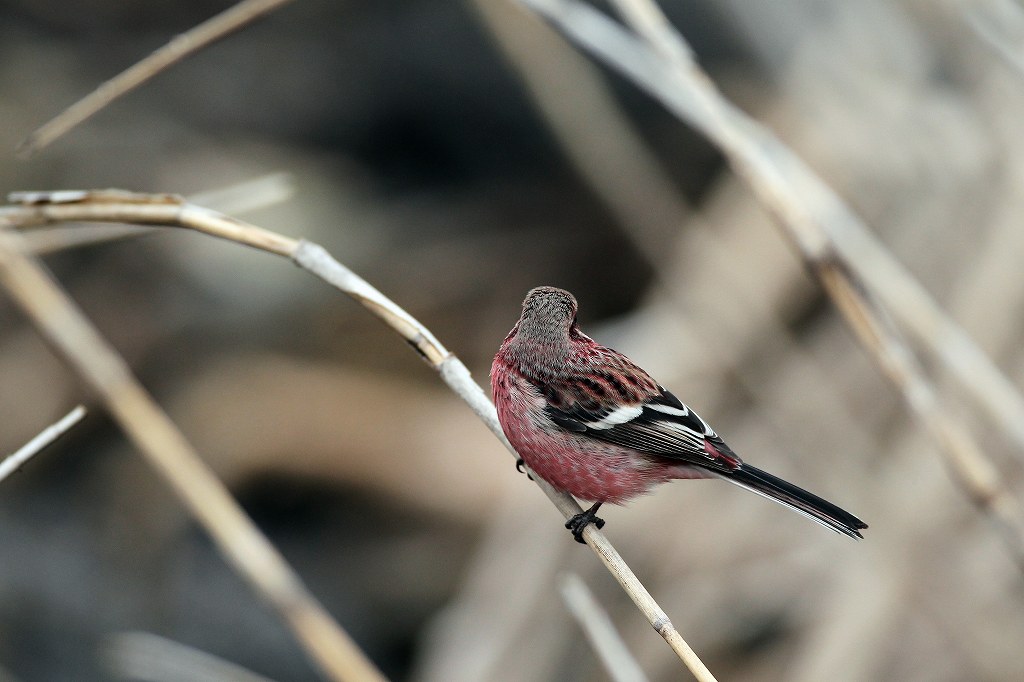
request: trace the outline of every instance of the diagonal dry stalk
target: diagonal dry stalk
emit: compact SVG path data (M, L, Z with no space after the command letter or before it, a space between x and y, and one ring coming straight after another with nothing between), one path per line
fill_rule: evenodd
M520 0L605 64L618 71L661 102L679 118L703 133L721 149L738 175L749 185L823 286L865 348L902 395L905 402L935 442L955 480L980 511L994 523L1020 569L1024 572L1024 524L1018 502L1001 480L999 472L955 414L943 409L934 389L915 358L841 247L843 235L870 233L857 216L802 161L766 129L726 100L694 59L688 45L651 0L616 0L615 4L634 30L635 35L596 9L577 0Z
M269 604L274 607L310 656L329 679L359 682L385 679L320 604L316 601L281 555L251 521L173 423L137 381L124 362L38 261L25 253L20 234L0 226L0 283L52 344L102 400L128 436L145 455L209 533L224 556ZM0 219L0 225L16 222Z
M149 195L109 190L20 193L11 197L21 205L0 206L0 221L20 228L71 222L119 222L187 228L288 258L298 265L356 300L403 337L459 397L463 399L513 455L518 457L502 432L494 406L462 362L442 345L427 328L363 279L333 258L324 248L311 242L293 239L186 202L175 196L163 194ZM603 534L591 524L584 529L583 537L647 619L700 682L713 682L715 678L675 628L669 618ZM576 500L566 493L554 489L539 477L533 479L567 520L582 510ZM8 251L8 259L28 260L20 253ZM0 231L0 236L9 240L18 236ZM180 492L187 501L189 490ZM243 574L250 569L239 565Z
M292 0L240 0L242 1L184 33L174 37L170 42L116 76L107 81L36 130L18 146L17 153L25 159L45 147L123 95L138 87L146 81L190 55L287 3Z
M0 482L16 471L33 456L48 446L82 420L86 414L85 406L78 405L58 421L47 427L18 450L0 461Z

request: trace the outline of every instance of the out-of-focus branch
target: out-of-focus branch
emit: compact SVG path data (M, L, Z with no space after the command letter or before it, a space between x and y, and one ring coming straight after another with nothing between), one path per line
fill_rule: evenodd
M85 406L79 405L58 421L47 427L23 446L0 462L0 482L18 469L29 459L52 443L83 419L86 414Z
M904 396L904 400L939 447L955 479L981 512L995 523L1020 568L1024 571L1024 530L1018 503L1001 481L999 473L955 414L942 409L934 389L915 359L855 271L855 266L840 249L836 235L867 232L867 228L823 181L771 133L726 100L693 58L689 47L651 0L619 0L615 3L637 36L592 7L575 0L521 0L522 4L541 14L600 61L615 69L663 103L672 112L717 144L736 172L750 186L821 283L869 353Z
M498 49L517 73L531 101L579 175L605 205L636 248L655 266L662 264L668 252L663 246L666 235L675 235L689 213L689 209L637 132L615 101L597 69L548 27L505 0L471 0L470 4L492 36Z
M1024 76L1024 8L1011 0L976 0L972 2L962 3L959 9L965 20L983 42L987 46L1003 59L1019 75Z
M141 450L212 537L222 553L263 598L274 607L312 659L330 679L352 681L377 681L385 679L310 593L284 559L249 518L168 417L133 376L124 361L102 337L39 262L25 253L20 233L0 228L0 283L45 336L102 400L130 439ZM160 209L172 205L162 196L157 205ZM0 216L0 222L13 223L8 216Z
M604 665L609 677L616 682L646 682L647 678L642 669L623 641L605 610L601 606L583 580L576 573L564 575L560 585L562 596L569 610L585 634Z
M928 351L935 356L992 420L995 425L1024 453L1024 398L1018 389L981 349L960 325L952 320L925 289L872 233L865 229L833 234L837 249L862 278L871 285L872 292L887 305L893 314Z
M286 4L292 0L243 0L235 5L184 33L173 38L170 42L100 86L36 130L18 146L17 153L25 159L50 144L118 98L134 89L164 70L192 54L262 16Z
M146 682L174 682L186 679L195 682L272 682L267 678L256 674L238 665L208 653L169 639L145 632L125 632L110 637L103 651L103 657L110 672L118 678L130 680L142 680Z
M462 362L442 345L426 327L356 274L333 258L323 247L308 241L296 240L188 203L172 195L149 195L107 190L97 191L38 192L11 195L20 205L0 206L0 219L11 225L24 227L66 222L124 222L187 228L286 257L360 303L405 339L459 397L463 399L513 455L518 456L505 437L493 405ZM605 536L591 524L584 529L583 537L654 628L701 682L709 682L715 679L675 628L671 621ZM533 479L567 520L583 510L569 494L554 489L539 477Z

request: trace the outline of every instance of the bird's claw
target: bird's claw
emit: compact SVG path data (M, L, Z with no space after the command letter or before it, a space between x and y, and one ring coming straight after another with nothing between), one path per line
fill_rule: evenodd
M583 538L583 532L587 525L593 523L596 528L600 529L604 527L605 521L596 515L596 508L591 508L586 511L576 514L565 522L565 526L571 533L577 542L581 544L586 544Z
M526 461L522 458L518 458L516 462L516 469L521 473L525 473L530 481L534 480L531 474L526 470L524 466Z

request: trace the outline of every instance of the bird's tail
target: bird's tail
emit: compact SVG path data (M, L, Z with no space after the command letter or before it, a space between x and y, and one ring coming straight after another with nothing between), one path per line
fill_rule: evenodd
M852 514L825 500L784 480L744 463L734 470L718 473L721 477L731 482L786 506L837 532L858 539L863 537L859 531L868 525Z

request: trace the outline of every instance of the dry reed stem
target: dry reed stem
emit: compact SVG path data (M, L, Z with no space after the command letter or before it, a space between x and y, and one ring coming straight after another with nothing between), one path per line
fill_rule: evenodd
M655 4L646 0L617 0L616 5L644 40L639 39L593 7L574 0L519 0L544 17L589 52L662 102L670 111L708 137L721 149L738 175L746 181L823 286L870 355L900 391L905 401L939 448L954 478L979 510L994 523L1019 568L1024 572L1024 528L1018 502L1002 483L998 471L954 413L942 409L934 390L913 356L838 247L833 235L854 232L867 232L867 228L822 180L765 128L727 101L693 59L686 41L670 26Z
M1018 448L1018 456L1024 455L1024 398L1019 390L974 341L966 331L946 314L931 295L881 243L873 233L865 229L832 233L836 247L846 261L871 287L872 292L889 307L893 314L928 351L935 356L984 411L992 421Z
M561 577L560 590L566 605L597 653L611 679L617 682L646 682L647 677L615 628L610 618L584 581L574 572Z
M315 663L331 679L359 682L385 679L320 604L312 596L280 554L251 521L173 423L136 380L121 357L110 346L38 261L24 253L19 233L0 228L0 282L50 342L100 397L121 427L170 485L192 514L210 534L221 552L241 575L274 607ZM166 208L165 197L159 197L157 207Z
M23 446L0 462L0 482L20 468L29 459L52 443L83 419L87 413L84 406L78 405L62 418L39 433Z
M286 4L292 0L242 0L242 1L182 34L174 37L170 42L116 76L105 82L85 97L76 102L32 133L17 148L18 155L25 159L45 147L117 99L188 56L260 17Z
M149 195L110 190L21 193L11 196L22 205L0 206L0 220L22 227L68 222L126 222L186 228L286 257L360 303L402 336L425 361L439 373L444 381L477 415L512 454L518 457L501 429L494 406L462 362L442 345L426 327L356 274L333 258L322 246L303 240L296 240L188 203L174 196L161 194ZM714 677L681 636L665 613L603 534L591 524L584 529L583 537L647 619L700 682L714 682ZM569 494L554 489L538 476L535 481L566 519L582 511L580 505Z

